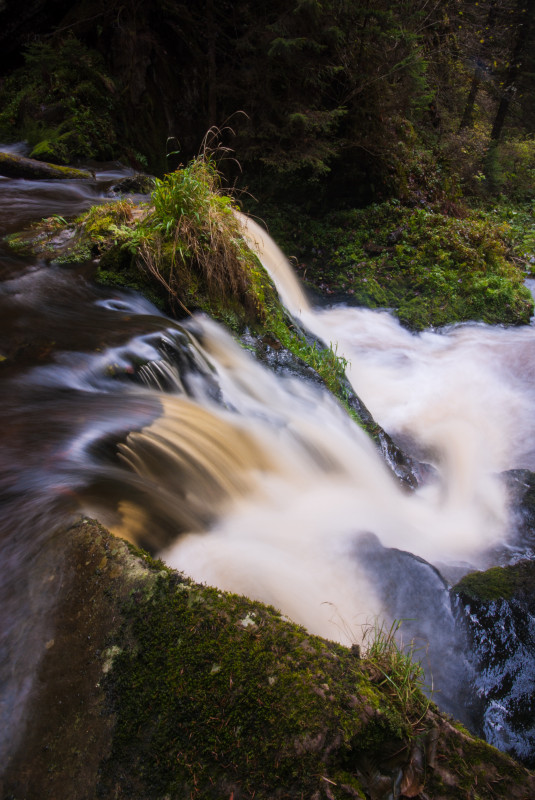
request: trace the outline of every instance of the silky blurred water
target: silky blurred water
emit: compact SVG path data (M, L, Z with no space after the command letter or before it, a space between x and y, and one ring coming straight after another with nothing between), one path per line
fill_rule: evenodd
M22 727L27 700L48 638L57 584L49 576L60 560L62 532L81 513L95 515L119 534L163 555L170 564L197 579L268 602L312 631L348 644L358 639L375 619L401 608L417 621L410 630L430 640L435 683L443 679L441 703L451 711L463 713L451 671L462 678L462 655L453 631L447 586L425 561L462 571L518 558L518 548L508 548L512 532L507 493L499 473L512 468L534 469L535 329L509 329L472 324L413 336L388 314L353 308L312 309L274 243L253 225L248 230L291 313L349 360L348 377L379 423L415 455L434 466L434 478L411 495L402 490L371 441L324 389L303 380L275 375L260 364L221 327L203 316L176 324L137 294L96 287L90 265L66 266L14 256L4 242L0 246L0 369L2 373L0 475L2 564L0 598L2 605L0 745L6 758ZM110 185L128 171L112 164L97 171L94 180L45 182L0 179L0 219L4 234L50 214L72 217L95 202L104 202Z

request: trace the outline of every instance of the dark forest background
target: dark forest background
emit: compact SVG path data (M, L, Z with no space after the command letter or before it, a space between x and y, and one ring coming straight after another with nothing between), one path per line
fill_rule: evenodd
M357 2L353 0L255 0L179 2L175 0L33 1L22 4L4 0L0 5L1 132L25 136L38 155L57 161L119 157L161 173L171 166L166 153L179 150L181 160L196 154L206 133L213 125L225 129L222 142L232 147L244 173L267 194L289 193L308 203L329 198L354 204L385 197L434 199L439 194L452 201L461 194L506 191L530 195L533 189L535 106L533 102L535 79L535 2L531 0L483 0L479 2L420 0Z
M31 0L24 4L0 0L0 140L26 140L31 157L58 164L119 159L137 169L161 176L189 163L205 147L217 147L217 168L245 210L262 218L310 287L323 294L374 307L389 307L412 329L469 319L510 323L529 322L533 302L522 280L535 269L535 46L535 0L445 0L268 0L200 0L194 3L175 0Z

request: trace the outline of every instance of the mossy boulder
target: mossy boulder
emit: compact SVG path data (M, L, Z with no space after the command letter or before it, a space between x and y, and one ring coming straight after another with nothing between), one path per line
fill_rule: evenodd
M93 177L90 172L69 167L61 166L51 163L44 163L34 158L29 158L13 153L0 152L0 175L13 178L22 178L36 180L61 180L70 179L85 180Z
M472 683L475 693L479 698L479 723L487 741L510 753L530 766L535 766L535 696L533 692L535 681L535 561L525 560L516 564L468 574L453 588L459 623L466 634L469 646L467 653L472 670Z
M112 536L95 522L84 520L63 535L69 569L55 611L55 634L43 654L39 676L28 709L26 735L4 771L3 796L31 800L129 797L133 800L152 798L304 798L333 799L429 796L439 800L480 797L527 798L535 793L535 777L508 757L475 739L444 717L416 690L409 705L403 704L379 664L334 643L312 636L280 615L274 608L194 583Z
M155 179L153 176L141 173L137 173L132 175L124 177L112 186L110 191L112 195L139 194L146 195L151 193L155 187Z

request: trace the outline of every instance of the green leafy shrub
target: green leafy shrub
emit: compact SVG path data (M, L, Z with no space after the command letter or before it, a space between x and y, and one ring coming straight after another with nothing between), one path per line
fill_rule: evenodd
M0 92L0 136L5 139L26 139L32 148L31 157L62 164L81 158L109 159L117 156L118 144L113 122L116 101L114 84L106 73L102 58L95 52L90 50L72 35L60 41L34 42L27 47L24 66L12 73L5 81Z
M384 162L384 185L388 194L409 205L422 202L443 204L458 201L460 194L460 185L455 173L445 168L435 149L427 145L411 123L405 119L398 117L390 120L391 144L383 156Z
M498 202L494 201L491 205L484 203L481 207L483 213L507 226L507 240L515 263L528 274L535 275L535 200L523 203L513 203L502 197Z
M449 131L441 143L441 155L448 174L452 175L465 196L484 196L488 191L488 185L485 174L485 161L488 149L489 137L488 123L478 119L472 127L466 127L458 131L457 125L454 131Z
M496 194L502 194L514 201L522 201L535 199L535 140L529 136L524 138L513 138L502 141L490 148L486 160L486 181L489 190Z

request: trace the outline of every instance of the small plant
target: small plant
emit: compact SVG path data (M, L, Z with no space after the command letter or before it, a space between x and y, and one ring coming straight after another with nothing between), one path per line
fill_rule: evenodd
M147 269L165 286L172 298L184 304L184 286L192 285L208 294L209 299L215 302L238 300L248 311L258 312L260 305L255 295L251 273L255 265L255 259L243 240L232 202L221 190L221 179L212 154L206 150L188 164L158 180L151 196L154 209L144 222L144 228L150 235L149 243L140 249L140 255Z
M425 686L425 673L420 661L416 657L416 650L413 642L408 647L398 642L398 634L402 624L402 620L394 620L388 629L384 620L380 623L376 620L373 626L366 627L363 634L363 648L365 652L365 658L373 664L383 676L380 685L390 691L405 715L417 713L421 716L425 715L429 707L429 702L422 693Z

